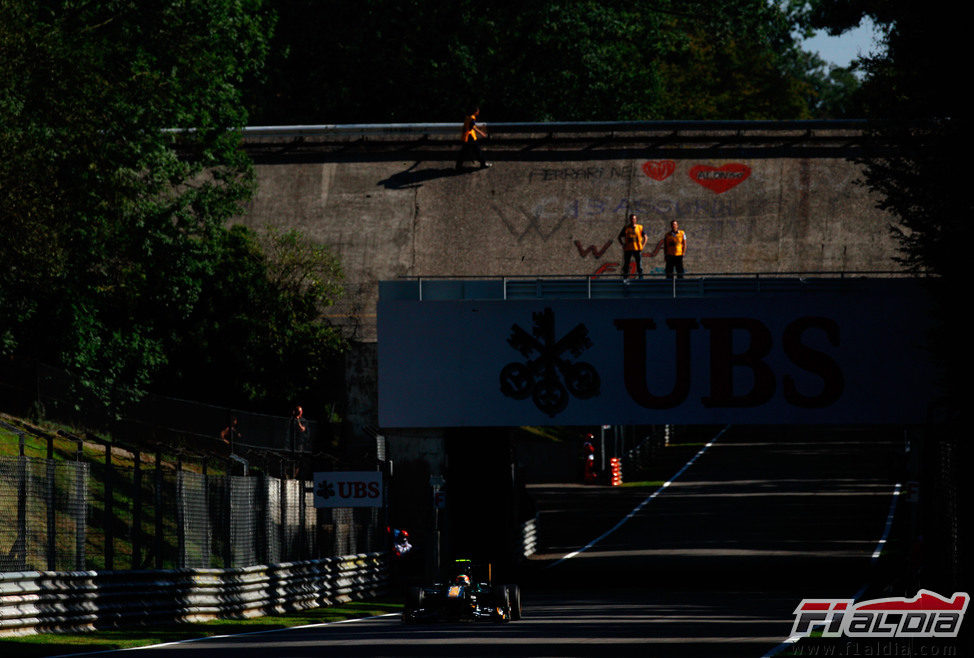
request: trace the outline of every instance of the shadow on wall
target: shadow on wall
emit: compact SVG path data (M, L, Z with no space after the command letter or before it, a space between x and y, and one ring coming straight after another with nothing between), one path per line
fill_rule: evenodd
M389 189L397 190L418 188L428 181L460 175L476 171L472 169L457 169L453 166L447 167L438 167L415 170L422 163L418 161L407 169L378 182L377 184Z

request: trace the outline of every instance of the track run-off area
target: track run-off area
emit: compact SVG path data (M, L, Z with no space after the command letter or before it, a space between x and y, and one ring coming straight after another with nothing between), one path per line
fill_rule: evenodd
M396 615L244 635L219 637L127 651L136 653L220 656L556 656L617 655L664 656L763 656L784 654L797 605L805 598L839 598L889 596L880 590L897 570L884 566L883 555L891 529L907 514L906 505L897 505L905 472L908 445L901 429L733 427L715 431L663 487L615 487L568 484L528 486L537 504L541 552L526 560L520 578L525 617L510 624L471 623L407 626Z

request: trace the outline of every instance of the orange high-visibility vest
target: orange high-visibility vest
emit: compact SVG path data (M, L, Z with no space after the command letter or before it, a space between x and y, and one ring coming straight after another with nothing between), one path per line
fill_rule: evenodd
M623 240L623 247L624 251L642 251L645 244L646 240L642 225L638 224L635 225L627 224L623 229L620 234Z
M665 241L665 254L671 256L680 256L684 255L686 244L686 235L683 230L679 230L675 233L671 232L667 233L664 239Z
M472 141L477 141L477 133L474 128L476 124L476 115L470 115L465 118L462 131L462 136L463 142Z

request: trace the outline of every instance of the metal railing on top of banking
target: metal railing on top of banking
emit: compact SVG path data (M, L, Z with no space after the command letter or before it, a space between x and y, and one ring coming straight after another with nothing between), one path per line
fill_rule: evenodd
M641 155L664 152L681 158L708 153L716 157L734 151L734 157L772 155L835 158L861 157L867 154L880 155L890 148L890 136L880 132L874 122L861 119L828 120L760 121L731 120L714 121L493 122L488 120L479 124L487 130L487 144L494 160L526 160L550 157L553 151L567 149L588 159L618 149L638 149ZM452 159L459 139L461 123L341 124L317 124L270 126L249 126L241 129L243 147L251 157L262 162L291 158L333 156L349 157L355 154L395 154L398 160L404 152L419 160Z
M604 133L623 134L663 132L724 132L745 134L748 130L774 133L812 131L861 131L867 129L867 121L862 119L839 119L833 120L757 121L740 120L652 121L619 121L505 122L482 122L495 135ZM369 137L397 135L402 136L447 135L454 139L459 133L462 123L396 123L392 124L316 124L273 126L248 126L243 129L243 135L252 137L339 136Z
M837 272L710 273L668 278L661 275L647 275L643 278L630 278L624 283L620 276L566 275L533 275L484 277L464 276L438 276L406 277L392 281L380 281L380 299L426 301L469 300L577 299L653 298L702 297L746 294L799 293L844 290L853 290L859 282L881 279L917 278L916 274L899 271L847 271Z

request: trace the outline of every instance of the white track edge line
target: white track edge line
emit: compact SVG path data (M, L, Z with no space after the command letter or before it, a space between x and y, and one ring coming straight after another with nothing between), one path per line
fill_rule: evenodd
M874 564L880 556L888 538L893 522L898 500L901 494L901 483L896 483L893 490L892 497L883 533L874 551L871 556L871 563ZM772 658L782 651L788 648L804 636L791 636L777 646L765 653L761 658ZM864 593L868 586L868 583L862 586L857 593L853 596L853 600L859 600Z
M156 649L176 645L193 643L207 640L222 639L272 633L300 629L316 628L349 623L372 620L392 616L397 616L401 613L385 613L377 615L313 624L309 624L233 634L216 635L178 640L158 644L90 652L65 654L61 656L53 656L49 658L75 658L82 656L98 655L128 651Z
M652 500L675 481L731 427L727 425L717 435L706 444L673 476L639 504L615 525L607 531L581 548L567 554L545 568L551 568L588 550L617 530L638 513Z

